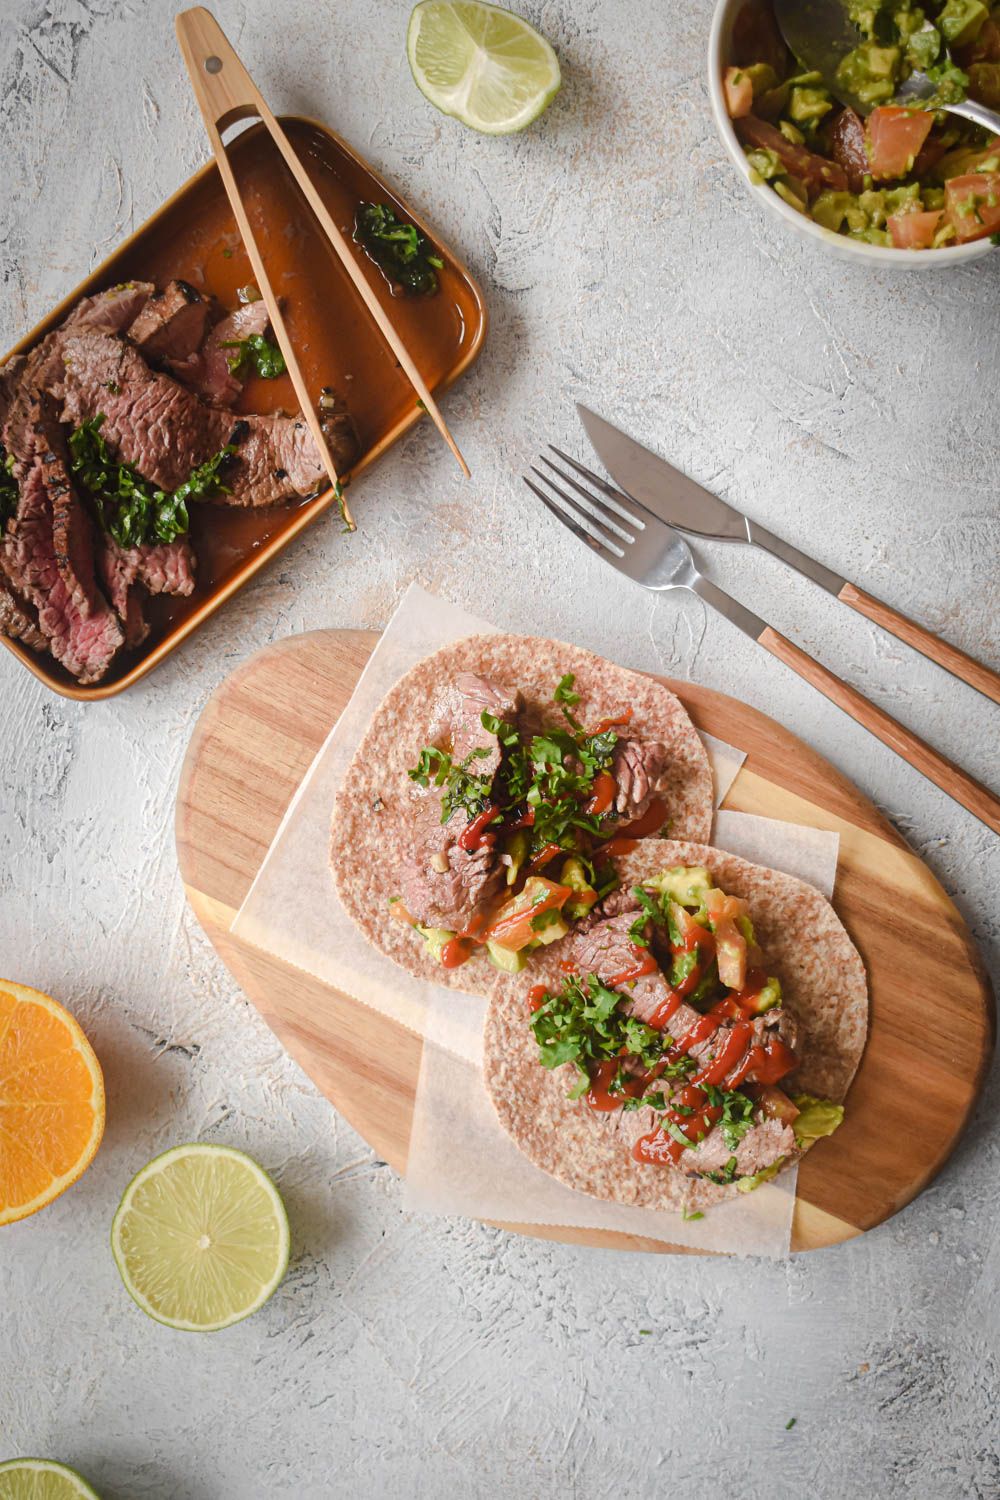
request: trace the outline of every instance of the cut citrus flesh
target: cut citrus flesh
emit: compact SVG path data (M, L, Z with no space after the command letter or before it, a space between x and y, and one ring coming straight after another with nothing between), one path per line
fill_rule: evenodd
M26 1458L0 1463L0 1500L100 1500L95 1492L75 1470L54 1461Z
M62 1006L41 991L0 979L0 1225L29 1216L47 1205L76 1181L94 1158L104 1132L105 1094L100 1064L77 1021Z
M124 1194L112 1226L112 1249L121 1275L131 1296L148 1315L172 1327L190 1331L213 1331L229 1326L257 1310L274 1292L287 1270L290 1243L287 1217L276 1187L261 1167L243 1152L224 1146L197 1143L175 1147L154 1159L136 1175Z
M481 0L422 0L412 12L407 35L407 54L415 82L434 107L479 131L491 134L508 134L524 129L546 109L561 85L559 62L550 44L520 16Z

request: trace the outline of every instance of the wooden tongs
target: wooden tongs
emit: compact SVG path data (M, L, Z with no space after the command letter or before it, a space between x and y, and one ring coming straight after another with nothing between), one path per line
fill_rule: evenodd
M470 472L420 372L360 268L340 229L335 223L281 127L212 14L200 5L179 14L175 22L178 41L230 203L304 417L314 438L348 526L354 526L323 428L308 390L277 299L272 288L222 138L222 132L237 121L256 115L266 128L376 324L427 411L467 477Z

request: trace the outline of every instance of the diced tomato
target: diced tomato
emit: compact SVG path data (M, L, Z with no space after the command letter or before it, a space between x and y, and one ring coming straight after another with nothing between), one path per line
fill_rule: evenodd
M736 121L736 128L741 140L753 147L773 150L788 172L805 186L811 198L826 188L838 191L846 191L848 186L847 174L839 162L829 161L804 147L791 142L775 127L752 113Z
M891 215L886 222L895 248L922 249L931 248L938 229L944 216L942 209L932 211L917 211Z
M415 919L409 911L402 899L397 897L391 900L389 906L390 917L411 926L415 925Z
M909 173L929 134L934 122L933 112L889 105L876 107L868 117L867 131L870 168L873 178L884 181L905 177Z
M486 930L485 937L494 941L502 948L516 952L526 946L538 933L531 925L533 919L548 911L560 910L572 892L569 886L558 885L542 877L532 875L526 881L522 890L502 906L491 924Z
M949 221L954 227L957 240L964 243L979 239L1000 231L1000 174L973 173L948 180L945 192L945 212Z
M747 960L747 941L736 923L736 917L747 915L747 903L739 898L731 897L718 889L712 889L706 893L706 906L714 932L719 976L722 983L732 990L741 991L745 983Z
M724 75L723 86L727 110L731 118L740 118L750 114L753 103L753 87L751 75L744 69L728 67Z
M752 1090L767 1117L777 1119L790 1126L801 1112L784 1091L773 1085L761 1085Z

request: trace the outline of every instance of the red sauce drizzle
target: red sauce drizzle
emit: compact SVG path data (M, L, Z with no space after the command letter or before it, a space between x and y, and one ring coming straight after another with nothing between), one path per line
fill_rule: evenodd
M478 849L481 845L494 843L495 835L484 833L487 827L500 813L500 809L495 805L489 803L484 810L469 822L467 826L459 836L458 841L459 846L467 852L472 852Z
M661 798L654 798L646 812L642 817L623 827L602 849L602 853L613 857L634 851L639 839L651 836L658 832L666 820L668 811L666 803Z

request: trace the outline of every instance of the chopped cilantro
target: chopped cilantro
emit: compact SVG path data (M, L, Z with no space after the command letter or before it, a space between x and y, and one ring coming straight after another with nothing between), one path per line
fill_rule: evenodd
M648 1336L652 1334L652 1330L648 1329L639 1329L638 1331L641 1336Z
M563 675L554 692L553 696L554 702L574 707L580 702L580 695L573 690L576 675L571 673Z
M663 1034L631 1016L623 1015L617 1007L625 997L601 983L596 974L585 977L568 976L558 993L548 995L530 1022L539 1050L539 1063L550 1069L572 1062L581 1073L576 1098L589 1087L591 1066L623 1054L638 1057L646 1067L652 1067L662 1054Z
M435 293L439 285L437 273L444 265L442 257L421 232L414 225L402 223L389 205L363 202L356 209L354 237L391 283L409 293L428 295Z
M795 1426L797 1422L797 1418L793 1416L786 1422L785 1427L785 1431L791 1430Z
M2 535L8 523L16 514L18 505L19 493L17 484L13 477L14 460L13 455L7 455L4 449L0 444L0 535Z
M209 498L230 492L219 474L237 448L231 443L193 470L188 479L170 494L154 486L130 465L114 460L100 430L106 416L99 414L74 430L69 437L72 471L93 502L101 525L123 549L160 542L170 543L189 531L188 500Z
M286 364L279 346L259 333L250 335L244 339L226 342L221 347L237 351L226 358L230 372L241 377L251 370L264 379L274 379L286 373Z
M691 1212L684 1208L681 1215L682 1219L687 1221L702 1220L705 1216L702 1211L695 1211Z

